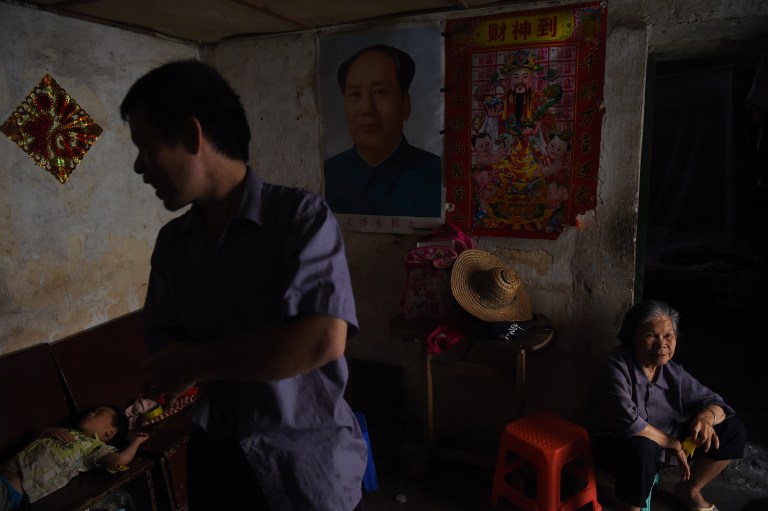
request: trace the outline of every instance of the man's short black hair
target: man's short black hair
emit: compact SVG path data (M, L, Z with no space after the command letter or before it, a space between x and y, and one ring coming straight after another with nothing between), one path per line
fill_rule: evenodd
M347 76L351 65L363 54L369 52L379 52L388 55L393 61L395 65L397 80L399 84L402 95L407 94L415 74L415 62L409 54L399 49L383 44L376 44L364 48L353 55L341 64L337 73L337 79L342 92L345 92Z
M247 162L251 135L245 112L239 97L219 72L212 67L197 60L183 60L168 63L150 71L133 84L120 106L121 117L126 121L135 110L144 109L149 123L158 128L168 142L173 144L179 142L183 126L190 116L197 118L201 124L204 133L211 141L216 150L230 159Z

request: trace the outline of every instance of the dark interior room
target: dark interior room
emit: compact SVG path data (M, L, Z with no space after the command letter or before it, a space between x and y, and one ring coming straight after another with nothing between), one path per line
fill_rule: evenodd
M748 421L751 439L765 443L768 439L767 378L760 366L768 353L765 341L768 330L767 258L768 242L768 181L765 175L766 161L757 152L759 130L753 105L747 100L759 65L760 54L727 55L727 57L659 62L656 67L649 171L641 185L647 192L640 218L645 218L647 230L641 297L666 301L681 312L680 337L677 356L680 362L706 385L721 392Z

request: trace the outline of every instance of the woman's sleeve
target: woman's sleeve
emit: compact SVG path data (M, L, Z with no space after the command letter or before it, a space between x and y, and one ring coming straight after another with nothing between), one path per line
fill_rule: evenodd
M606 432L624 437L630 437L640 432L647 426L647 422L639 415L631 375L631 367L628 367L623 358L616 356L611 356L605 364L599 377L597 386L601 411Z

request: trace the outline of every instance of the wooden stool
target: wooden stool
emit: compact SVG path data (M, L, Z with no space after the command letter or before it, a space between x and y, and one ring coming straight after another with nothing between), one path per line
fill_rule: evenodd
M584 428L547 412L537 412L507 425L501 437L490 504L495 507L500 495L525 511L574 511L591 502L594 511L603 510L597 498L590 440ZM522 489L508 482L509 477L518 475L531 465L535 467L536 479L536 495L532 498L526 496ZM576 476L580 489L561 502L562 473L564 468L570 474ZM513 455L513 459L509 460L507 455Z

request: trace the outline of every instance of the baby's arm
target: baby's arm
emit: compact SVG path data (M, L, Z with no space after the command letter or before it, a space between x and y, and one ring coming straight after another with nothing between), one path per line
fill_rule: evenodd
M137 432L134 437L125 449L121 451L111 453L102 457L98 461L98 465L109 467L116 465L128 465L134 458L139 446L149 438L148 434L144 432Z

